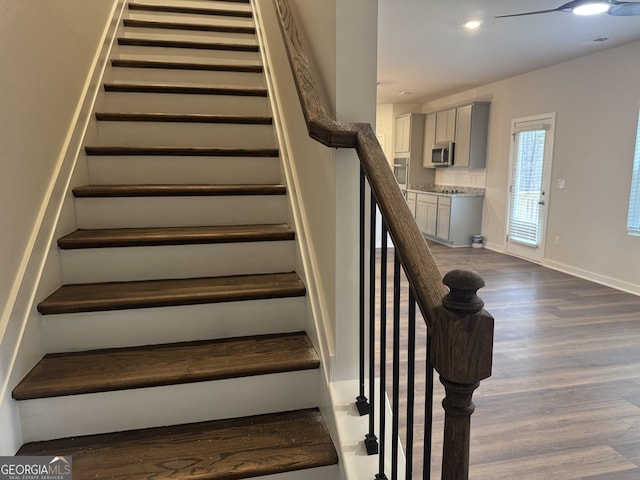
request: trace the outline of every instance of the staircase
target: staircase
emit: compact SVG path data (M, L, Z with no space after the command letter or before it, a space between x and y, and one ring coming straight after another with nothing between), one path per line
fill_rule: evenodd
M289 224L287 189L282 183L278 149L249 0L131 0L125 10L85 148L89 184L73 188L78 230L58 239L65 284L38 304L47 354L14 389L13 396L19 403L25 442L18 455L72 455L74 480L109 478L235 479L260 477L296 479L339 478L338 457L319 409L322 379L319 357L307 332L305 286L296 272L295 232Z

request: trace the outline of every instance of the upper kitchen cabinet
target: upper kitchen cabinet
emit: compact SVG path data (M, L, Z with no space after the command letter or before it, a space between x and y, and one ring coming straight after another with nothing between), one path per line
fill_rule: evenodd
M442 143L454 141L456 132L456 109L454 108L448 110L437 112L436 117L436 128L435 143Z
M411 144L411 114L396 118L395 144L393 151L396 153L401 153L408 152Z
M395 123L395 155L404 153L422 154L422 130L424 122L424 114L416 113L409 113L396 118Z
M394 143L395 151L394 158L407 158L407 180L406 185L424 184L425 185L434 183L434 171L422 168L423 158L424 134L425 115L421 113L409 113L404 115L397 117L395 121L395 138ZM431 146L428 147L430 152Z
M486 163L487 137L488 133L489 111L490 103L480 102L456 108L456 127L455 142L454 167L479 168L484 168Z
M432 148L436 142L436 132L437 114L433 113L426 115L425 120L424 138L423 147L423 166L427 168L431 168L435 166L432 162L432 156L431 154Z

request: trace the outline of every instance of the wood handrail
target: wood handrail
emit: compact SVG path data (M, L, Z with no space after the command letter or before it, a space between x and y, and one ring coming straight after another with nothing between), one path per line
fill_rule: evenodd
M455 270L443 277L448 289L443 285L443 279L429 248L412 215L371 125L366 123L342 123L330 117L320 96L288 0L273 0L301 105L310 137L329 147L338 148L355 148L362 167L384 219L417 304L427 324L432 341L430 359L434 368L439 374L446 393L443 403L445 418L443 435L442 480L469 480L470 417L474 409L472 396L480 381L491 376L494 320L483 308L483 302L475 293L485 283L476 272Z
M442 283L442 275L423 236L420 231L399 187L384 153L378 141L372 126L367 123L349 123L339 122L329 116L324 102L320 96L305 51L301 35L297 28L288 0L274 0L285 45L310 137L329 147L336 148L355 148L402 264L412 292L427 324L431 326L432 310L441 304L447 290Z

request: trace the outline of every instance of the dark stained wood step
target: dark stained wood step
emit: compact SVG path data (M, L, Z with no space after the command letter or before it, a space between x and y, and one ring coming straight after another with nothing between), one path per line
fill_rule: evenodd
M143 3L129 3L129 10L148 12L179 13L182 13L198 15L211 15L219 17L253 18L253 13L249 10L230 10L219 8L185 7L187 6L173 5L163 5Z
M337 464L338 457L320 413L316 408L295 411L199 423L71 438L26 444L18 451L18 455L44 455L73 456L73 478L103 480L114 478L136 480L148 479L201 480L234 480Z
M126 37L121 37L117 39L119 45L128 46L158 47L169 48L199 49L210 50L218 50L242 52L259 52L258 45L239 44L235 43L207 42L202 42L175 40L134 38Z
M274 122L271 116L228 115L200 114L171 114L167 113L109 112L95 112L96 119L100 121L118 121L141 122L165 122L188 123L204 123L227 124L269 125Z
M250 242L279 241L295 240L295 232L289 225L283 224L268 225L210 226L191 227L137 228L103 229L81 229L64 236L58 240L58 246L62 249L76 249L118 247L180 245Z
M220 87L204 85L163 84L129 83L119 82L104 83L104 91L111 92L155 93L180 94L228 95L234 96L268 97L267 89L261 88L225 87Z
M255 27L245 26L221 25L216 25L180 22L157 21L133 19L123 19L123 25L127 27L161 29L199 31L215 32L220 33L231 33L255 35L256 31Z
M212 71L225 72L250 73L262 73L264 68L260 65L240 64L218 64L194 62L176 62L153 60L149 60L127 59L118 58L110 60L113 67L133 68L154 69L187 70Z
M256 184L232 184L228 185L224 184L213 185L207 184L201 185L179 184L146 184L142 185L93 185L79 186L72 189L74 196L78 198L97 197L146 197L169 196L228 196L251 195L286 195L286 186L277 184L270 185Z
M44 398L170 385L315 369L319 367L319 358L305 332L298 332L200 341L95 350L45 355L14 389L12 395L17 400Z
M249 10L238 10L216 9L197 7L170 5L148 4L134 3L129 3L129 10L152 12L158 12L175 13L220 16L244 18L252 18L252 12Z
M174 147L152 146L139 147L119 146L86 146L85 151L88 155L105 156L207 156L218 157L222 156L227 157L279 157L279 149L252 149L230 148L206 147Z
M200 304L288 297L304 296L306 292L305 286L297 275L292 273L283 273L185 279L135 281L64 285L39 304L38 311L43 314L58 314L97 311L102 311Z

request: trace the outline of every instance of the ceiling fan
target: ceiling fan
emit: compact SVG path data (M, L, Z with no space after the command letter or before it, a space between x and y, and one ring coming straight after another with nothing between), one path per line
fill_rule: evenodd
M501 18L532 15L556 12L571 12L578 15L591 15L605 13L615 16L631 16L640 15L640 2L633 2L613 0L574 0L553 9L542 10L536 11L496 16L495 18Z

